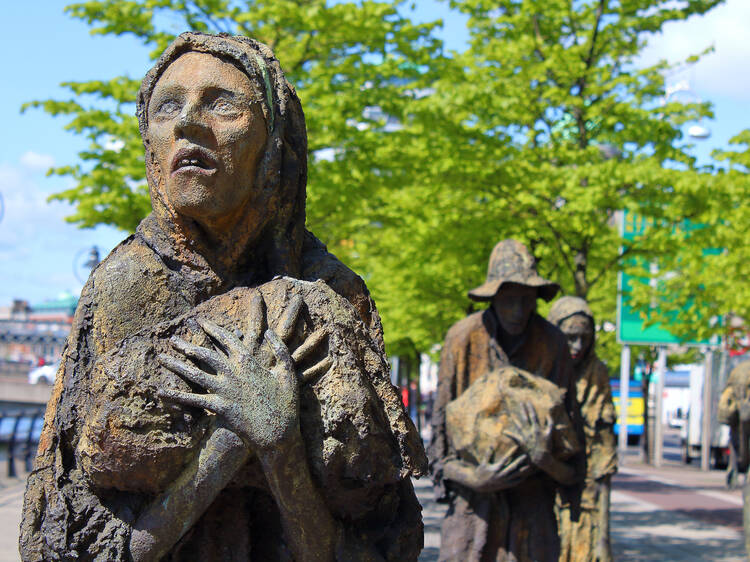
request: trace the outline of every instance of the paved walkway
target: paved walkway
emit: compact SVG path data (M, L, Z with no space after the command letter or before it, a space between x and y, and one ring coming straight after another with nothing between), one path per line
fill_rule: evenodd
M745 560L742 536L741 492L723 490L721 473L710 473L658 470L648 467L627 467L621 469L614 482L612 498L612 540L616 561L665 562L670 561L701 562L705 561L738 562ZM24 486L22 479L0 482L0 558L0 562L18 562L17 539ZM431 485L425 478L415 482L415 488L424 508L425 546L419 562L432 562L437 560L440 543L440 525L447 506L434 502Z
M669 561L702 562L740 562L745 560L742 530L742 501L740 491L726 491L723 487L723 474L680 470L672 473L647 467L622 468L614 480L611 507L611 522L613 550L616 561L665 562ZM447 507L434 502L430 485L426 480L415 481L415 488L424 508L423 514L425 526L425 547L419 562L432 562L437 560L440 541L440 523ZM683 485L686 480L690 487Z
M18 538L21 514L23 495L25 488L24 481L19 479L9 480L4 480L4 486L0 486L0 530L0 562L17 562L21 559L18 554ZM5 469L5 463L3 463L1 468Z

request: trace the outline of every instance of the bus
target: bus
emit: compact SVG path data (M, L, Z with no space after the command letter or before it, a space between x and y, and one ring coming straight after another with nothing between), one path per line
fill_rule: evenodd
M640 382L631 379L629 383L629 398L627 406L627 433L629 445L637 445L640 441L644 431L644 425L645 403ZM610 382L612 389L613 400L617 416L616 422L614 428L615 434L619 436L620 418L620 380L612 378Z

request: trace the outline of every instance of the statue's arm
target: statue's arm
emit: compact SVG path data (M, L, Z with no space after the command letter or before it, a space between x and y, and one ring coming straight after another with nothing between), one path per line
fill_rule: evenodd
M214 412L258 457L281 517L281 522L294 557L299 560L333 560L339 535L339 528L312 479L305 451L299 423L299 382L321 369L330 368L330 358L298 375L295 361L300 362L322 341L317 333L312 334L292 355L280 337L270 329L262 333L263 303L258 299L253 308L250 331L242 341L233 333L207 320L199 319L199 324L224 352L196 346L180 339L173 340L173 346L186 357L210 366L211 372L203 371L194 362L168 355L158 357L168 369L210 392L205 395L164 389L159 395L164 399ZM208 471L225 472L225 468L209 454L204 461L205 467L197 466L198 474ZM209 482L207 488L215 496L234 474L234 469L223 483L218 481ZM195 480L188 477L189 484L179 495L189 494ZM186 508L194 514L202 511L191 505L186 497ZM263 367L258 360L276 364L272 371ZM238 468L245 461L237 458ZM273 362L267 355L274 355Z
M436 498L440 501L445 501L448 495L444 480L445 478L462 483L466 481L469 470L459 462L453 465L451 472L452 478L445 476L446 465L457 460L449 451L446 427L446 408L448 403L456 397L456 380L460 349L460 345L456 342L452 332L448 333L440 359L436 394L431 421L432 434L428 448L429 470L434 483Z
M129 545L130 555L135 562L157 561L161 559L197 521L250 457L250 451L236 434L228 429L219 427L214 430L204 442L199 453L176 480L143 511L133 525Z

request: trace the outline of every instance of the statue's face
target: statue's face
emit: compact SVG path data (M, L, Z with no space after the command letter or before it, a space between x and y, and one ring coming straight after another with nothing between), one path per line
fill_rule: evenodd
M493 298L492 305L502 329L508 334L516 336L521 334L526 329L531 315L536 310L537 288L513 284L504 284Z
M166 197L174 210L201 223L214 227L230 224L253 199L256 170L268 140L261 102L262 96L246 74L233 65L210 54L191 52L183 55L167 67L155 86L148 107L148 138L166 185Z
M565 319L559 326L562 332L566 335L568 343L570 354L573 360L574 364L578 364L583 360L593 341L594 331L591 320L586 316L582 314L577 314Z

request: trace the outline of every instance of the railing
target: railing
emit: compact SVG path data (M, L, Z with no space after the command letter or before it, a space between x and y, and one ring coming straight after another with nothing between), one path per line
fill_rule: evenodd
M31 471L43 425L44 409L38 408L15 412L0 414L0 456L4 451L7 462L7 476L13 478L18 476L16 461L22 460L25 472Z

